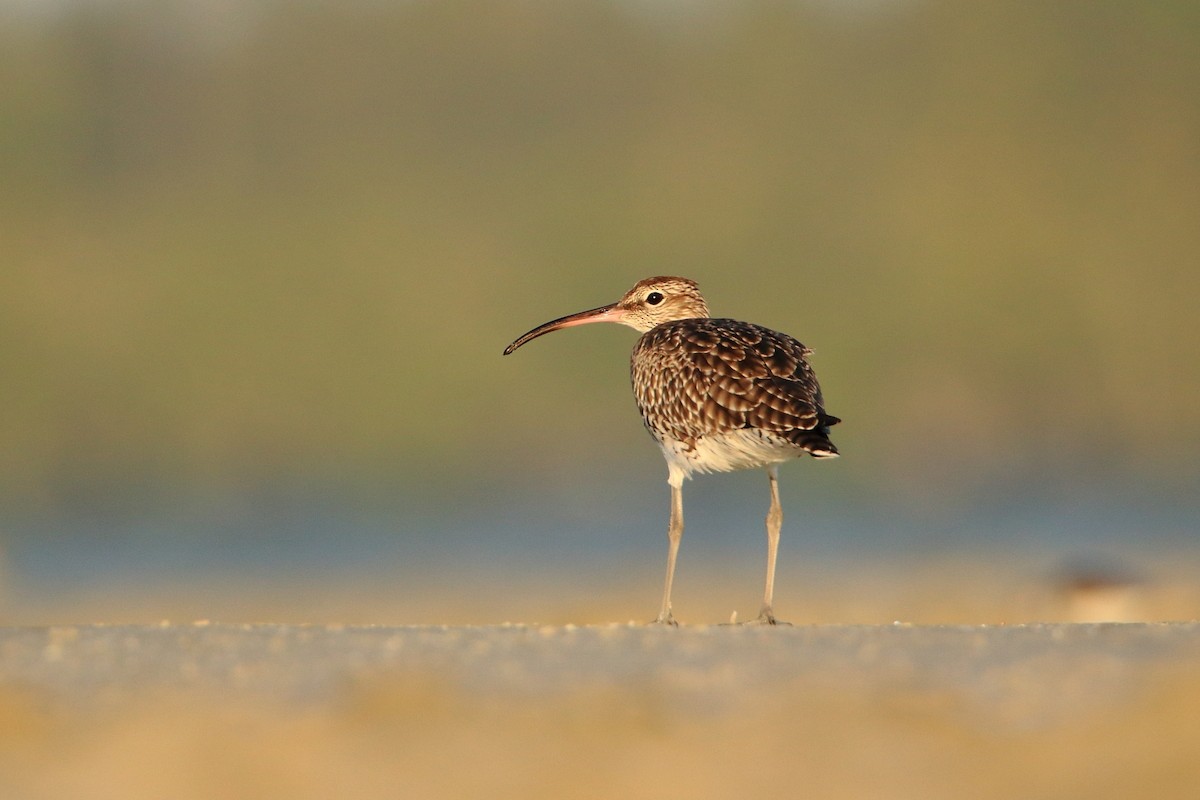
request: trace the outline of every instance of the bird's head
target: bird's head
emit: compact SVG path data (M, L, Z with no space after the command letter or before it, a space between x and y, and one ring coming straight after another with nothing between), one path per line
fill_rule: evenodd
M562 328L598 322L611 322L623 324L643 333L661 324L677 320L709 317L708 308L694 281L685 278L660 276L641 280L615 303L566 316L540 325L520 337L505 349L504 354L508 355L527 342L542 335Z

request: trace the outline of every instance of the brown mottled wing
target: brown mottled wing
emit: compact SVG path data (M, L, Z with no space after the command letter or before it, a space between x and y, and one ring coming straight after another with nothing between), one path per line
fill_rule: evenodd
M793 338L759 326L730 319L690 319L662 324L643 335L633 353L632 372L635 394L646 425L656 437L666 436L689 444L702 436L748 428L761 430L786 440L817 456L835 455L838 449L828 440L829 427L840 420L825 413L819 383L806 358L811 351Z

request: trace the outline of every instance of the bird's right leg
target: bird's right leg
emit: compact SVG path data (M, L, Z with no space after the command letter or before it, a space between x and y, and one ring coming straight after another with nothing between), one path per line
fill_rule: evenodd
M783 516L778 490L777 465L772 465L767 468L770 484L771 502L766 519L766 527L768 546L767 563L763 604L758 618L750 624L785 625L790 623L781 623L775 618L773 610L773 593L776 565L777 553Z
M654 622L660 624L678 625L672 614L671 603L671 591L677 555L680 544L684 526L682 504L682 478L672 475L670 481L672 496L671 513L668 534L669 544L667 566L662 604L660 612Z

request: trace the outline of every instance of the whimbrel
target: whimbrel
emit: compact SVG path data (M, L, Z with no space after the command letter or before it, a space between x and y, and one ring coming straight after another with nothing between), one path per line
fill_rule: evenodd
M656 623L677 624L672 613L671 590L677 555L683 531L682 484L691 474L766 467L770 488L770 505L766 520L768 548L763 604L755 623L778 624L773 609L774 577L782 514L778 491L777 465L806 453L817 458L837 457L838 451L829 438L829 427L841 421L825 412L819 383L806 358L812 351L791 337L757 325L730 319L712 319L695 281L677 277L654 277L640 281L615 303L552 320L523 334L503 351L506 356L533 339L558 329L596 322L622 323L642 333L631 355L631 378L638 407L646 426L665 456L672 495L668 534L669 546L664 592Z

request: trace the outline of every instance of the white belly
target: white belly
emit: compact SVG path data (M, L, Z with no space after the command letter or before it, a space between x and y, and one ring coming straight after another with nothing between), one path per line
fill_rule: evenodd
M700 438L690 450L684 442L664 437L659 443L668 464L670 482L676 484L696 473L721 472L763 467L784 462L803 454L804 450L785 440L776 438L760 430L754 429L744 429Z

